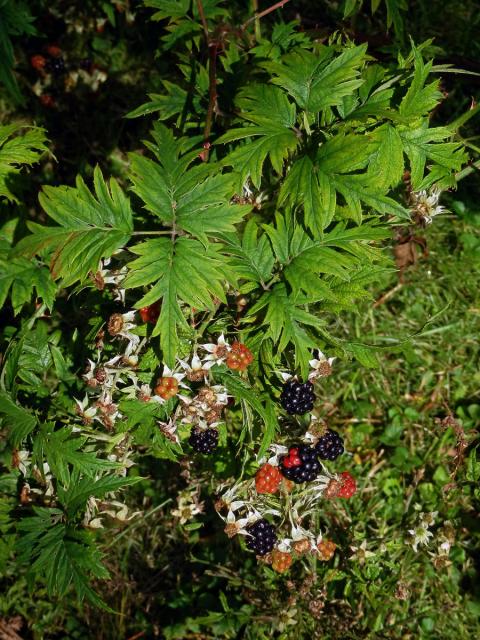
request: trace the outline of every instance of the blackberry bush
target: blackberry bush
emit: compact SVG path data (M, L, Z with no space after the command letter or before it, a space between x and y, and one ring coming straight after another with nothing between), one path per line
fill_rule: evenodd
M150 140L124 160L124 147L105 158L104 167L115 167L116 177L105 176L88 158L75 184L59 185L58 175L49 175L39 197L41 209L19 206L18 177L47 150L47 132L14 124L0 125L0 198L9 212L0 234L0 301L6 321L0 373L1 462L10 472L1 487L7 503L0 525L8 534L1 560L18 557L19 571L46 585L50 593L65 596L71 585L95 606L106 606L90 585L109 577L92 533L108 518L125 521L130 515L119 494L143 478L127 470L155 458L185 465L167 486L196 481L198 492L213 493L220 483L233 486L223 494L225 531L246 536L246 546L262 557L278 546L279 554L318 552L320 498L351 498L357 486L349 471L338 475L323 468L318 458L335 460L343 445L333 430L314 443L313 432L287 450L279 413L302 416L314 408L313 379L322 391L322 404L329 405L334 358L368 367L378 366L376 344L346 327L343 320L391 269L385 246L398 225L421 219L425 224L442 212L441 193L454 187L466 156L454 127L431 126L431 114L443 99L438 80L430 77L433 66L418 46L392 64L382 65L369 50L337 35L321 42L291 22L261 31L260 21L272 8L237 22L239 12L216 2L155 2L155 20L164 27L158 58L168 57L169 79L153 78L162 92L126 115L133 119L147 114L153 119ZM79 80L96 96L109 76L97 66L110 47L99 38L115 23L115 10L132 20L128 2L99 3L109 11L80 22L69 12L65 41L94 23L96 36L80 56L96 51L93 63L67 51L63 41L25 59L33 95L59 113ZM12 76L13 53L9 36L32 32L29 13L19 12L9 0L0 3L3 52L0 69L17 99L21 97ZM227 443L221 459L184 461L189 449L209 455L217 448L220 432ZM277 402L274 377L281 371L292 371ZM259 463L277 469L247 477ZM201 514L199 495L191 508L178 511ZM275 553L275 563L281 568L290 561ZM112 56L121 61L120 48Z

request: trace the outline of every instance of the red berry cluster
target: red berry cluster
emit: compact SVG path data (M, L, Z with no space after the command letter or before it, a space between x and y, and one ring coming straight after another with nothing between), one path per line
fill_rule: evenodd
M249 349L243 344L238 342L234 342L228 355L226 359L226 364L230 369L240 371L245 371L249 365L253 362L253 355Z
M141 308L139 312L141 318L144 323L156 324L160 314L160 303L157 301L151 305Z
M283 573L287 571L290 567L293 561L293 558L291 554L287 552L283 552L276 549L271 553L272 564L272 568L279 573Z
M179 387L178 381L173 377L162 377L157 380L157 383L154 390L155 394L166 400L173 398L178 393Z
M282 463L285 468L291 468L299 466L302 464L301 458L300 457L298 448L292 447L294 448L290 448L288 455L284 457Z
M349 472L345 471L340 474L341 478L341 485L337 493L337 497L346 498L351 498L356 492L356 482Z
M329 561L333 556L335 552L337 545L332 541L327 539L323 539L318 543L317 547L318 551L319 559L323 561Z
M255 480L256 489L259 494L273 494L277 492L282 480L282 476L278 468L267 463L268 464L263 465L256 475Z

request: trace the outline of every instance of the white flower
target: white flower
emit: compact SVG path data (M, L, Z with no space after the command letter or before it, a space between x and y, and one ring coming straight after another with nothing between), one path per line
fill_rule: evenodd
M350 548L354 553L350 556L349 560L357 560L362 565L367 559L375 556L375 553L367 550L367 540L363 540L363 542L358 546L351 546Z
M413 529L408 531L412 538L410 541L414 551L417 552L419 544L424 545L429 545L429 539L434 535L424 526L420 525Z
M170 440L175 443L179 444L180 440L176 432L177 430L177 426L174 418L170 418L169 422L159 422L157 423L160 429L165 436Z
M221 501L228 509L230 511L234 512L248 504L245 500L238 500L238 494L239 484L237 483L230 488L223 494L221 496Z
M25 476L27 475L27 470L31 463L30 456L30 452L26 450L21 450L16 452L16 458L17 466L20 472Z
M209 343L201 345L204 350L208 352L208 355L204 359L205 363L211 363L208 368L209 368L214 364L222 364L225 360L230 348L229 344L226 341L223 332L219 337L216 343Z
M137 326L135 322L134 323L136 311L132 310L123 314L115 313L109 319L107 327L109 334L114 337L121 337L127 339L128 343L124 355L128 357L137 350L140 342L140 336L131 332Z
M308 376L309 380L311 380L317 377L325 377L331 374L332 367L335 357L327 358L320 349L316 358L310 360L309 363L313 370Z
M186 361L178 358L178 362L185 372L186 375L189 380L198 381L202 380L202 378L206 380L208 374L208 370L215 364L214 361L203 362L198 356L197 354L194 354L190 364Z
M438 204L442 191L437 187L433 187L430 191L424 190L412 193L412 213L418 215L425 224L430 224L435 216L445 213L448 209Z
M282 445L272 444L268 449L274 454L267 461L270 465L274 466L278 466L280 457L284 456L284 455L288 454L288 448ZM262 464L265 460L264 456L261 460L258 460L259 464Z
M226 518L224 519L226 523L224 530L227 535L231 538L238 534L248 536L252 535L247 531L246 527L258 519L256 515L249 513L244 517L237 519L234 511L230 510L229 511Z
M83 419L85 423L89 423L96 417L97 413L97 407L93 406L89 407L88 405L89 399L87 394L82 401L75 398L74 399L77 405L76 413Z
M431 512L425 513L421 512L419 515L419 519L422 525L428 528L434 525L436 516L438 515L438 511L434 511L436 512Z

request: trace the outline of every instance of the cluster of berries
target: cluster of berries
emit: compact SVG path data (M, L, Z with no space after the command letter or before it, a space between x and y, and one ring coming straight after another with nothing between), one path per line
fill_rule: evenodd
M67 61L61 48L54 44L49 44L44 48L43 53L30 56L30 65L37 72L38 76L36 83L32 88L34 93L38 96L42 104L47 107L56 107L55 97L61 93L71 91L77 84L80 79L95 92L107 78L107 74L96 66L90 58L85 58Z
M315 399L314 388L313 384L309 381L303 383L291 378L284 385L280 397L281 405L288 414L293 415L295 414L300 415L307 413L313 409Z
M290 447L287 454L280 458L278 467L266 463L256 474L256 485L258 493L276 493L280 484L282 476L296 484L314 481L321 469L319 459L333 461L344 452L343 440L339 434L333 430L329 429L319 438L314 446L301 443Z
M293 556L291 552L275 548L278 543L278 537L276 532L274 526L264 519L260 519L255 522L246 528L247 537L246 542L247 548L255 552L256 556L264 557L270 554L269 560L273 569L281 574L288 571L293 561ZM323 538L317 543L315 551L318 558L323 561L328 561L333 558L336 548L336 544L330 540ZM300 544L294 545L294 550L300 555L306 550L305 545Z

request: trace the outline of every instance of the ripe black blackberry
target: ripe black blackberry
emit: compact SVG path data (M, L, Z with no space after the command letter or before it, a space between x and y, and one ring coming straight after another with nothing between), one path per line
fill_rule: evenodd
M280 398L282 407L290 414L304 414L312 410L313 408L315 397L313 384L308 381L304 383L298 381L294 379L290 379L284 384Z
M50 72L56 75L64 74L65 70L65 60L61 57L55 57L47 61L45 68Z
M344 451L343 439L336 431L328 429L324 435L320 437L315 447L315 449L319 458L332 461L341 455Z
M195 451L205 454L210 454L218 447L218 438L219 437L218 430L214 428L203 429L193 428L189 438L189 443Z
M308 445L301 444L290 447L288 454L280 459L279 469L283 476L297 484L313 481L317 476L320 470L320 466L315 449Z
M277 541L277 537L274 526L264 519L261 519L246 527L246 530L250 535L246 537L246 543L247 547L258 555L263 556L272 551Z

